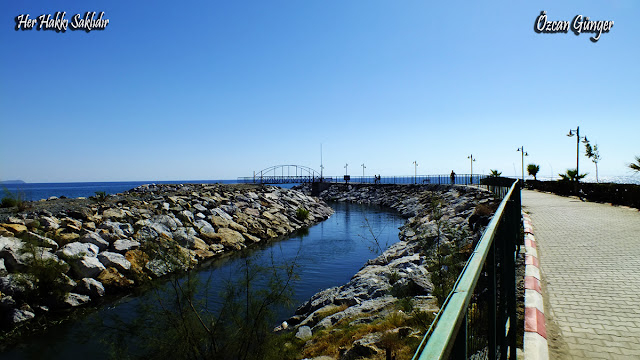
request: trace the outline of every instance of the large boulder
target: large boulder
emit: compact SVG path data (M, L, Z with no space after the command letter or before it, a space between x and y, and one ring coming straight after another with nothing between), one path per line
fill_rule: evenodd
M98 253L98 258L101 263L106 267L113 267L121 271L129 271L131 268L131 263L126 259L124 255L117 253L105 251L99 254Z
M31 291L35 289L35 286L32 277L22 274L9 274L0 278L0 293L10 296L14 298L19 298Z
M94 215L94 211L91 209L87 207L82 207L82 208L74 210L68 211L68 215L73 218L83 220L90 220L92 219Z
M115 252L122 253L139 248L141 244L137 241L125 239L120 239L122 240L116 240L112 245L112 247Z
M312 332L310 327L306 326L300 326L297 331L295 337L303 341L305 341L311 338L312 336Z
M89 296L75 293L68 293L65 297L63 301L64 306L69 307L76 307L84 305L89 302L91 300Z
M23 322L28 321L34 318L35 314L31 311L16 308L9 310L7 314L7 320L10 324L15 325L16 325Z
M152 217L151 221L154 223L161 224L163 225L171 231L175 231L180 225L176 220L170 216L166 215L159 215Z
M239 250L245 247L244 238L241 233L231 229L225 228L219 228L217 235L211 239L213 240L217 240L223 245L227 248Z
M213 215L209 218L214 227L218 229L224 227L228 227L230 223L233 220L229 220L218 215Z
M144 272L145 265L149 262L149 258L147 254L142 251L138 249L130 250L125 253L125 257L131 264L131 270L132 272L140 274Z
M109 267L100 273L97 278L105 287L112 289L123 289L128 288L134 285L134 282L123 275L114 267Z
M99 248L96 245L89 243L73 242L63 246L60 250L57 251L57 255L62 258L67 260L72 259L76 259L85 256L89 256L96 257L99 252Z
M98 258L93 256L84 256L77 260L71 262L71 266L74 271L78 276L78 278L85 278L87 277L92 278L98 276L105 268Z
M223 218L229 221L233 221L233 217L231 216L226 212L220 208L219 207L217 208L211 209L211 211L212 215L216 215Z
M194 226L197 228L200 235L201 236L206 239L212 239L216 238L216 232L212 225L206 221L204 220L198 220L194 222Z
M14 235L20 235L27 232L28 230L26 226L21 224L0 224L0 226L1 226L10 232Z
M60 226L59 220L53 217L45 216L43 216L39 218L39 222L42 228L47 231L54 230L58 229Z
M77 285L74 291L79 294L86 295L92 298L96 298L104 296L105 292L104 286L98 280L91 278L84 278L77 282Z
M108 240L113 241L120 239L125 239L130 237L134 235L134 230L130 223L124 223L109 221L104 221L100 226L101 229L107 230L107 233L102 235L102 237Z
M33 232L29 231L28 234L28 239L32 241L39 246L49 248L53 251L56 251L59 247L58 243L51 239Z
M102 214L103 219L123 219L126 215L126 214L122 209L116 208L110 208L105 210L104 210Z
M83 243L89 243L97 246L100 250L104 250L108 248L109 246L109 242L104 239L96 232L91 231L87 231L87 233L80 238L79 241Z

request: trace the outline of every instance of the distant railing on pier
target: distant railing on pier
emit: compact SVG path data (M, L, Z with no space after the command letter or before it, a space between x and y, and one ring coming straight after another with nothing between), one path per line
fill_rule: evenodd
M516 333L521 325L516 319L516 289L515 262L520 236L520 224L521 200L519 183L515 180L509 188L450 293L420 344L413 358L421 360L432 359L516 359ZM495 191L503 186L491 185Z
M386 184L447 184L468 185L479 184L488 176L476 174L458 174L453 178L449 175L421 175L413 176L409 175L401 176L380 176L378 181L375 176L350 176L349 183L368 183L373 184L377 183ZM273 184L312 183L313 182L332 182L345 183L344 176L330 176L326 177L314 176L308 176L275 174L273 172L267 175L258 173L254 176L250 177L238 177L238 183Z

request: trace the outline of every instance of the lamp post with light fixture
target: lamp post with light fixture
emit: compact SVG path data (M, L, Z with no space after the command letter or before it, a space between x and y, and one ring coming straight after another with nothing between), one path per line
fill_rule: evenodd
M471 173L470 180L470 184L474 183L473 182L473 162L477 161L476 160L473 156L472 153L469 157L468 155L468 159L470 159L470 169Z
M576 147L577 151L576 160L576 182L580 181L579 180L579 155L580 141L581 139L584 143L588 143L588 140L586 136L581 137L579 131L579 125L575 130L571 129L567 135L569 137L577 136L576 137Z
M524 156L528 156L528 153L524 151L524 147L522 145L521 147L516 150L520 152L521 152L521 156L522 174L522 186L524 186Z

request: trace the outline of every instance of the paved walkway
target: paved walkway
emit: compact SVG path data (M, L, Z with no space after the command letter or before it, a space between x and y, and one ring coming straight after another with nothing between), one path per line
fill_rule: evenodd
M546 284L545 314L547 318L547 333L550 359L640 359L640 211L603 204L583 202L578 199L563 197L534 191L522 190L522 200L524 211L530 214L534 234L537 241L544 288Z

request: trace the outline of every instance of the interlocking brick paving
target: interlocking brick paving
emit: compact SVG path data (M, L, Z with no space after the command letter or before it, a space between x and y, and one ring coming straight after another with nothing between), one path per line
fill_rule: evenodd
M545 314L549 323L548 330L549 353L552 359L640 359L640 214L639 210L596 203L534 191L522 190L522 200L524 211L529 213L532 221L546 296L545 303Z

